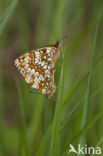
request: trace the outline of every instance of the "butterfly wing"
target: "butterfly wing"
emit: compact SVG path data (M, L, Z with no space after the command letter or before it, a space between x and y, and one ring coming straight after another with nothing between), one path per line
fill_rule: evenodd
M35 50L30 51L32 52L28 52L21 56L15 60L15 64L18 69L22 75L25 79L25 80L31 87L36 89L45 94L48 96L52 96L54 93L56 88L54 84L54 71L55 73L54 66L54 57L55 51L56 49L52 47L44 47L46 48L42 48Z

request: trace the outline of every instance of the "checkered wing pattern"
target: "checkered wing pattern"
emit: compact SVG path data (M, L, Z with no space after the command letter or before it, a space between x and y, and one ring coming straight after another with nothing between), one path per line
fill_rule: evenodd
M59 57L60 51L59 47L56 46L58 45L53 45L55 46L50 46L31 51L26 53L15 60L15 64L18 69L23 77L25 78L25 80L31 87L36 89L42 93L48 96L49 97L51 97L54 93L56 89L56 86L54 84L54 74L55 70L54 68L54 64L58 57Z

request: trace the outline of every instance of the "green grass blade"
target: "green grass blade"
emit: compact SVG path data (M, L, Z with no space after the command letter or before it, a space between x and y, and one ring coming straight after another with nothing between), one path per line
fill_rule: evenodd
M5 36L3 36L1 41L0 42L0 128L1 126L0 131L0 145L1 143L0 150L0 155L2 156L4 151L4 143L3 136L4 138L3 134L4 136L3 129L3 124L2 126L3 122L3 117L4 113L3 115L4 111L3 109L4 105L4 88L3 83L2 68L2 49L4 45L5 39L6 34L3 35ZM5 13L0 17L0 36L4 31L4 29L6 25L10 18L10 16L11 16L14 9L18 1L19 0L14 0L10 5L7 10L8 11L3 12Z
M83 96L79 101L68 114L65 118L64 121L63 125L62 125L61 129L62 131L65 127L66 129L66 127L70 122L71 120L72 122L72 117L74 119L76 115L76 112L78 115L79 111L77 111L77 108L82 104L84 99L85 99L85 96ZM91 100L98 94L103 90L103 85L101 88L100 86L97 90L96 88L96 92L95 90L91 95ZM70 117L71 117L71 118L70 119Z
M58 89L57 100L55 111L53 124L52 129L51 141L50 150L50 156L54 156L58 155L59 144L60 138L61 121L61 119L63 108L62 102L63 90L63 68L64 62L61 69L59 84L59 86L60 86L62 87ZM63 56L63 63L64 61L64 54Z
M81 80L82 81L78 82L79 80L80 75L77 77L72 86L70 90L66 96L63 101L63 106L65 106L68 102L72 96L75 91L76 93L76 91L85 81L88 77L88 73L86 74L85 75ZM103 59L103 55L99 57L96 61L94 65L93 64L94 68L95 68L97 64L101 62Z
M81 130L84 128L87 122L88 110L90 103L90 93L92 80L93 66L94 63L95 49L97 37L97 34L100 21L100 15L98 18L98 22L97 23L95 35L93 45L92 54L91 59L89 72L88 79L88 83L87 88L85 101L83 113L81 126ZM80 141L81 145L84 145L86 141L86 136L85 135L81 137Z
M13 0L12 2L5 13L6 14L2 16L0 20L0 36L2 34L4 29L12 14L19 0Z
M80 78L80 73L79 76L78 75L72 86L70 90L67 95L63 101L63 105L64 107L66 103L67 105L68 100L69 101L73 94L73 93L77 90L75 89L79 87L78 83L79 84L78 82Z
M44 149L47 147L45 147L47 143L50 138L51 134L51 131L53 123L51 123L45 133L43 137L39 147L37 151L36 156L43 156L44 154Z
M25 115L25 111L23 102L22 93L19 85L16 79L16 83L18 91L18 96L20 107L20 113L21 123L21 127L20 131L21 135L20 137L22 137L20 139L22 143L20 144L22 145L25 152L25 155L29 154L28 153L28 142L27 138L26 125Z
M32 143L33 140L36 135L37 132L40 124L42 114L43 108L43 106L44 96L39 96L38 101L37 101L35 109L32 116L29 128L29 134L28 132L29 136L28 134L29 142L30 143ZM35 125L34 123L35 120Z
M41 147L39 146L40 145L40 142L42 138L42 136L40 136L36 141L35 144L32 146L31 150L29 151L28 156L32 156L34 152L35 153L35 152L38 149L38 147ZM37 154L34 154L37 155ZM45 145L45 144L44 145ZM43 150L44 151L44 150ZM36 153L37 153L37 152ZM40 155L40 154L39 155ZM43 155L43 154L42 155Z

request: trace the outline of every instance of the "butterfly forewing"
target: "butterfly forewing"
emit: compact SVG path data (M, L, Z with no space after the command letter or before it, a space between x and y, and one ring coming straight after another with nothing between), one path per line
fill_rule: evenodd
M15 60L15 64L18 69L22 75L25 79L26 82L32 87L38 90L44 94L48 96L52 96L54 93L56 88L54 84L54 72L55 72L54 68L54 64L59 55L58 50L59 49L55 46L50 46L42 48L36 50L32 50L32 51L26 53ZM60 53L60 50L59 51Z

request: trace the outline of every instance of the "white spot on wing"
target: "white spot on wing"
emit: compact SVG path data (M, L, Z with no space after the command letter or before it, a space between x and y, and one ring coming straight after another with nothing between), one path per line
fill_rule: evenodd
M30 80L26 77L25 76L25 81L28 83L30 83Z
M34 85L33 83L32 88L38 89L39 87L39 85L38 84L34 82Z
M35 52L36 55L40 55L40 52L38 51Z
M42 90L43 93L46 93L46 89L44 87Z
M28 56L24 58L24 62L25 61L29 59L29 56Z
M50 50L48 48L46 52L49 53L50 53Z

